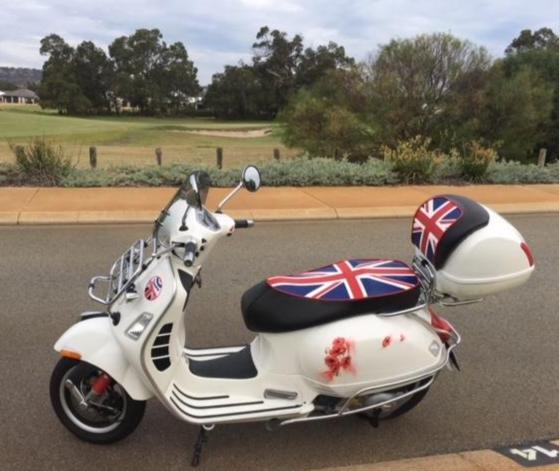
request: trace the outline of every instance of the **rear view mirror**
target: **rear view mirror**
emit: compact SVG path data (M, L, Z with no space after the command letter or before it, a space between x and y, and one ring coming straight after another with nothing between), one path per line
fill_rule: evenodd
M217 213L220 213L225 204L237 193L244 187L249 191L254 192L260 188L261 184L261 176L259 171L257 167L250 165L243 170L242 175L241 181L219 204L216 210Z
M242 174L242 184L248 191L253 192L257 191L261 185L261 176L259 171L257 167L250 165L252 166L247 166L244 170Z

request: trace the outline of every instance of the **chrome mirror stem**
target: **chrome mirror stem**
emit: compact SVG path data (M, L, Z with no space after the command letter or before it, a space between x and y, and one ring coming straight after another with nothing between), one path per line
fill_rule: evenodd
M227 202L240 190L243 188L243 182L241 181L224 199L220 202L216 210L216 213L221 213L222 209Z

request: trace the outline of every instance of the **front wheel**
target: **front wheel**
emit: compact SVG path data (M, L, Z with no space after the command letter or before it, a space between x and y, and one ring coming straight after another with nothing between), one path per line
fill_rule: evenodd
M116 442L124 438L134 431L142 419L145 409L145 401L137 401L132 399L122 387L108 376L105 372L90 364L69 358L62 358L55 367L51 377L50 386L50 396L52 405L56 414L65 427L82 440L98 444L107 444Z

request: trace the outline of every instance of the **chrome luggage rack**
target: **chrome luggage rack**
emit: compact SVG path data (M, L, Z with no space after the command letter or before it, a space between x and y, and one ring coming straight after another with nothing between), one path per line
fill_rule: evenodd
M435 288L436 283L435 283L437 274L435 268L432 264L423 254L419 252L415 256L412 262L412 267L418 277L422 290L422 295L420 299L424 303L422 307L426 305L435 304L450 307L466 305L476 303L483 301L483 298L472 299L462 301L447 295L437 292Z
M145 256L145 249L149 246L149 241L141 240L137 240L134 244L125 251L113 264L108 276L96 276L91 279L88 289L88 293L91 299L104 305L110 305L124 292L131 286L134 280L143 270L148 265ZM97 282L105 282L107 286L104 298L99 297L95 293Z

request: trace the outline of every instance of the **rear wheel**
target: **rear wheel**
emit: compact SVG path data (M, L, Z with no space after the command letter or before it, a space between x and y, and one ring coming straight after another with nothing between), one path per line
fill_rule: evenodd
M105 372L90 364L76 360L66 358L62 358L57 364L52 374L50 384L50 394L51 402L56 414L65 427L82 440L99 444L106 444L118 441L129 435L139 424L143 416L145 408L145 401L137 401L132 399L121 386L109 377Z

